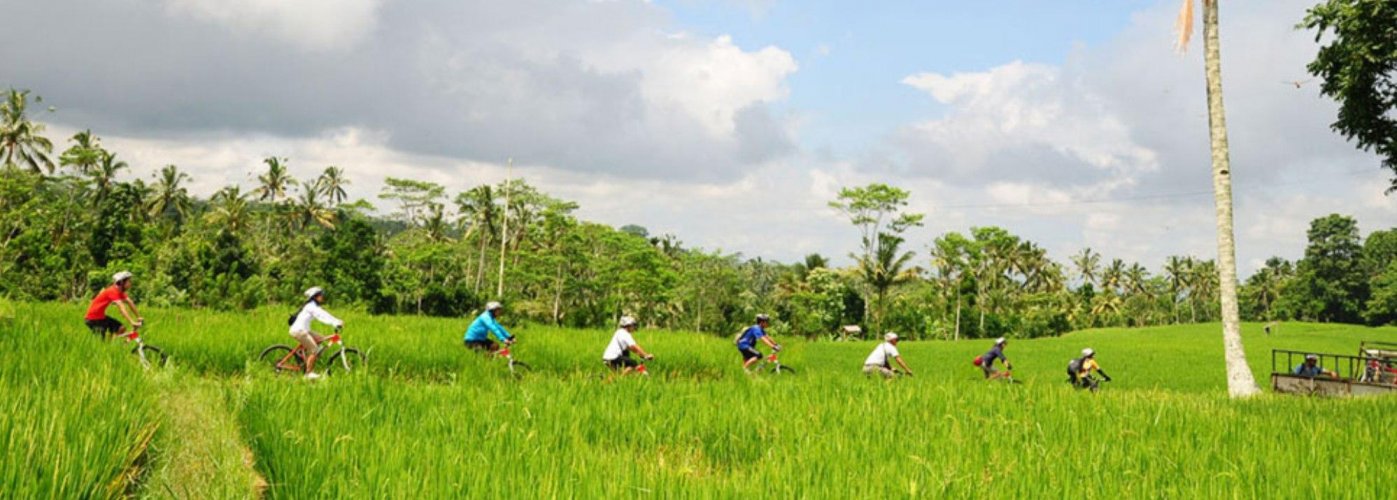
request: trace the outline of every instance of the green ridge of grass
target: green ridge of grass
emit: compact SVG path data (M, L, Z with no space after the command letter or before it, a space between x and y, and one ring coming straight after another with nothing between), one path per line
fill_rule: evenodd
M267 485L265 480L255 470L253 453L241 439L242 432L236 417L240 404L240 381L236 379L218 379L193 376L173 369L155 375L155 388L159 396L162 424L153 446L155 461L141 491L141 497L148 498L197 499L202 498L260 498Z

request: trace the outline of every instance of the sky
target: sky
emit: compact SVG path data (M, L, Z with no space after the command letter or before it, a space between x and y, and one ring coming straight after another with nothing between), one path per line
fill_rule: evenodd
M0 87L30 88L56 110L37 114L61 150L74 132L88 127L133 167L130 177L148 177L168 163L191 173L193 194L206 196L229 183L251 188L266 156L289 157L291 173L306 180L332 164L346 169L352 197L373 201L386 176L439 182L455 193L513 174L557 197L579 202L578 217L616 226L638 223L654 234L673 234L689 246L789 262L816 251L846 264L859 234L829 204L841 187L881 182L911 191L909 210L926 214L926 225L908 233L908 244L924 267L927 245L945 232L995 225L1043 245L1061 263L1084 247L1158 271L1167 255L1216 256L1201 39L1183 55L1172 49L1177 0L943 2L939 1L629 0L0 0ZM1303 68L1318 49L1313 34L1293 29L1313 0L1240 0L1222 5L1223 75L1232 151L1239 267L1245 277L1271 256L1301 257L1309 221L1334 212L1354 216L1365 233L1397 226L1397 198L1382 195L1387 180L1375 155L1359 151L1329 129L1337 109Z

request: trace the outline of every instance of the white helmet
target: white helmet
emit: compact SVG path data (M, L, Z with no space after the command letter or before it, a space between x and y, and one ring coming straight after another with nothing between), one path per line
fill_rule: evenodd
M624 316L620 318L619 325L622 328L633 326L637 326L637 321L634 317L628 316Z
M995 344L996 345L1001 345L1006 343L1007 342L1007 338L1001 337L996 339Z
M486 311L494 311L502 308L502 304L497 301L492 301L487 303L485 307Z
M1093 349L1091 348L1086 348L1081 351L1083 357L1093 357L1095 353Z
M885 341L891 342L899 339L899 337L896 333L892 332L887 332L884 336Z
M312 299L316 296L324 293L324 291L321 287L315 286L317 287L312 287L306 290L304 294L307 299Z
M128 271L121 271L114 274L112 278L113 283L118 283L132 278L133 274Z

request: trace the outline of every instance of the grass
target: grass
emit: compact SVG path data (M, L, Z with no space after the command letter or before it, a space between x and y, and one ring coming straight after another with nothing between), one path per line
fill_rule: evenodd
M1023 385L985 383L969 360L989 347L986 341L904 343L899 347L918 377L885 382L857 373L873 342L809 343L787 339L783 361L802 370L794 377L744 376L730 340L699 335L641 330L636 338L658 357L649 378L608 378L598 359L610 332L522 327L515 355L535 366L534 373L513 378L499 362L466 353L459 343L466 320L347 315L346 341L370 353L368 371L312 383L274 374L249 359L269 343L287 342L283 310L236 313L147 309L147 340L172 352L172 368L144 375L120 348L84 339L75 305L19 304L20 332L0 337L7 347L53 344L32 358L60 365L72 385L45 384L4 396L31 398L21 407L71 408L76 401L109 401L97 429L110 450L99 460L74 461L51 456L53 448L77 446L86 436L44 432L34 412L7 411L0 419L0 432L9 433L0 485L34 496L104 496L78 486L111 483L147 421L165 423L155 438L142 495L168 496L171 484L199 484L205 497L256 495L255 480L240 457L246 445L273 498L542 497L621 495L826 497L923 496L1251 497L1384 496L1397 475L1385 452L1397 444L1386 423L1397 399L1317 399L1269 394L1243 402L1226 399L1218 324L1082 332L1051 339L1011 341L1007 352ZM1392 340L1397 329L1288 323L1268 338L1257 324L1244 326L1251 366L1262 384L1269 382L1270 348L1352 353L1360 340ZM1089 345L1115 380L1097 395L1074 391L1063 382L1066 361ZM8 347L0 357L0 377L6 388L40 376L41 364L21 360L17 371ZM43 462L74 478L61 487L26 473L25 454L46 454ZM92 419L77 409L57 413L72 427ZM76 358L123 376L107 379ZM135 398L113 397L123 391L145 391Z

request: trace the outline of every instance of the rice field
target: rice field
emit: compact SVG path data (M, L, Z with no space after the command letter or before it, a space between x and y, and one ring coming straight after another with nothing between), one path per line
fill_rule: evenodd
M170 367L146 373L119 344L102 344L85 332L76 305L14 304L14 319L0 322L0 428L7 443L0 455L0 488L6 497L348 498L669 496L674 497L966 497L1385 497L1397 480L1397 469L1387 453L1397 445L1387 421L1397 408L1396 399L1321 399L1269 394L1243 402L1226 399L1217 325L1078 332L1059 338L1011 342L1007 351L1021 384L986 383L969 360L989 347L986 341L901 343L900 349L918 376L888 381L865 378L858 371L873 342L806 342L785 338L782 360L800 370L795 376L747 376L729 339L681 332L638 331L636 339L657 356L649 377L609 378L599 359L610 332L509 325L521 339L514 353L535 368L525 376L511 376L501 362L466 353L459 341L467 320L347 315L346 342L370 353L367 370L310 383L275 373L251 360L265 345L287 342L283 310L236 313L146 309L146 339L172 353ZM1244 328L1251 366L1264 384L1273 348L1352 353L1360 340L1397 338L1397 329L1286 323L1271 337L1252 324ZM1088 345L1115 380L1097 394L1074 391L1063 381L1066 361Z

